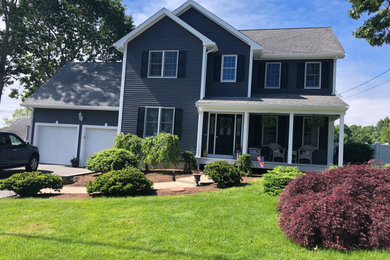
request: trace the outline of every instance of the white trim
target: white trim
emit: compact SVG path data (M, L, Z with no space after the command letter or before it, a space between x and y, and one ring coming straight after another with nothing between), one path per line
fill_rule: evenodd
M343 166L343 162L344 144L344 114L340 114L339 129L339 147L338 162L338 166Z
M148 69L147 78L157 78L176 79L178 76L178 69L179 63L178 65L179 57L179 50L150 50L148 54ZM176 66L176 75L174 76L164 76L165 68L165 53L168 52L175 52L177 53ZM160 76L151 76L150 73L150 67L151 57L151 53L162 53L161 73Z
M201 81L200 99L204 99L205 97L206 82L207 74L207 50L206 46L203 46L202 61Z
M236 132L237 120L236 122L237 118L237 114L235 114L234 117L234 122L233 137L233 149L232 153L234 157L235 152L235 148L236 136Z
M302 134L302 146L306 145L304 143L305 125L305 120L309 119L311 117L303 117L303 121ZM319 149L319 142L320 132L320 128L321 127L317 126L317 145L313 148L318 149Z
M278 132L279 120L279 116L275 115L276 119L277 117L276 128L276 138L275 143L278 143ZM261 146L268 147L269 145L270 144L266 145L264 143L264 124L262 124L262 133L261 142Z
M179 16L186 11L192 7L207 17L238 38L249 45L254 51L261 51L264 49L261 45L254 41L244 34L236 29L232 26L226 22L194 1L190 0L189 0L172 12L174 15Z
M293 138L294 120L294 113L290 113L289 116L289 127L288 144L288 155L287 162L288 164L292 164L292 160L293 144ZM297 153L296 156L295 161L296 163L298 162Z
M31 111L30 125L29 129L28 136L27 138L29 143L32 144L31 140L32 141L33 140L32 136L34 124L34 108L32 108Z
M85 157L85 150L86 134L86 130L87 128L94 129L103 129L114 130L119 128L115 126L111 126L103 125L105 126L93 125L82 125L81 132L81 136L80 151L79 158L80 166L83 161L84 163L84 159L88 159L83 157ZM83 164L82 166L84 166Z
M249 112L245 112L244 115L244 120L243 139L243 143L242 154L247 154L248 152L248 145L249 127Z
M206 144L206 153L209 154L209 145L210 137L209 139L210 131L210 123L211 113L208 113L207 129Z
M222 55L221 62L221 71L220 82L227 83L235 83L237 79L238 56L237 54L224 54L226 55ZM235 71L234 76L234 80L223 80L224 69L224 58L226 57L235 57L235 65L234 69ZM225 69L232 69L232 67L228 67Z
M327 150L328 148L327 159L327 164L329 165L333 165L334 146L334 121L332 117L328 117L328 143Z
M202 153L202 142L203 122L204 112L202 111L201 110L198 114L198 121L197 138L196 155L196 157L201 157Z
M285 53L283 54L266 54L262 55L259 59L264 60L282 60L303 59L342 59L345 57L345 53L331 53L327 54L327 53L323 54L315 53Z
M304 89L321 89L322 72L322 62L305 62L305 66L304 81ZM319 86L317 87L308 87L306 86L307 82L306 84L307 76L307 65L309 64L319 64Z
M142 23L129 33L112 45L120 51L123 51L128 42L132 41L135 38L141 34L146 30L165 17L168 17L188 31L200 39L205 46L212 47L216 46L215 42L212 41L179 18L173 14L165 8L162 9Z
M280 89L281 87L281 71L282 63L280 62L266 62L265 65L265 73L264 88L267 89ZM267 76L268 68L268 64L279 64L279 72L278 87L271 87L267 86Z
M123 53L122 67L121 76L121 80L120 99L120 104L118 118L118 133L122 132L122 123L123 111L124 95L124 91L126 76L126 70L127 52L127 46L126 46Z
M251 97L252 85L253 66L253 51L251 47L250 50L249 63L248 80L248 97Z
M333 80L332 95L335 95L336 91L336 79L337 63L337 59L334 59L333 64Z
M214 121L215 119L214 126L214 133L213 148L213 153L215 156L216 152L216 139L217 131L217 127L218 113L214 113L215 115Z
M145 106L144 124L143 130L143 134L142 138L145 138L147 114L147 109L158 109L157 129L157 134L161 133L160 132L161 116L161 110L164 109L172 109L173 111L173 116L172 129L172 133L170 134L174 134L175 118L175 107L171 107L153 106ZM148 135L147 137L149 137Z
M35 108L55 109L77 110L89 110L108 111L119 111L119 107L115 106L89 106L71 105L72 104L66 105L55 105L35 104L21 104L21 106Z

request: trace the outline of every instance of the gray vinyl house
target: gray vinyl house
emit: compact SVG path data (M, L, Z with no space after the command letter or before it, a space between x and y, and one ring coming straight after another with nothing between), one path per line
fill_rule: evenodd
M340 119L340 142L338 163L342 165L344 115L349 106L335 95L337 60L344 58L345 52L334 33L330 27L279 29L238 30L192 0L188 1L172 12L163 8L113 45L123 53L123 61L119 63L68 63L25 102L24 106L34 108L30 134L33 143L39 146L41 153L41 162L67 164L72 157L79 157L82 163L93 153L110 146L116 132L131 133L145 138L163 131L179 135L181 149L193 151L201 164L220 159L232 161L240 154L250 153L253 157L254 167L258 156L264 157L266 168L271 168L277 165L297 165L303 170L321 170L333 163L334 147L334 121Z

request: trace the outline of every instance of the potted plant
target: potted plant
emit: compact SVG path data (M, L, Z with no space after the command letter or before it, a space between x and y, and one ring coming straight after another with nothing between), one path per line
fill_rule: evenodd
M73 167L78 167L79 165L79 158L77 157L75 157L70 160L72 168Z
M277 120L278 120L277 116L269 115L263 115L261 119L261 124L264 125L264 126L269 128L274 127L277 125Z
M307 119L309 120L307 122L308 126L313 128L315 127L319 127L319 128L323 127L325 123L324 118L325 117L319 116L313 116Z

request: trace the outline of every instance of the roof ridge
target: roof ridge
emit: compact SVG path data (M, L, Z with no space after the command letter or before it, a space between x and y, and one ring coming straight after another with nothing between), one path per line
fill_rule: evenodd
M241 29L238 31L250 31L267 30L288 30L292 29L290 30L299 29L312 29L329 28L333 28L330 26L320 26L318 27L299 27L283 28L273 28L257 29Z

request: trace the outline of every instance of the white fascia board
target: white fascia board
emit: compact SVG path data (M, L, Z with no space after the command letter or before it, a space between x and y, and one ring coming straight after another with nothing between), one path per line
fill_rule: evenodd
M155 14L142 23L129 33L112 45L120 51L123 52L126 44L141 34L146 30L163 18L168 17L201 40L204 45L210 48L217 45L212 41L202 34L189 25L179 18L171 13L170 11L165 8L163 8Z
M119 111L119 107L113 106L88 106L68 105L57 105L37 104L26 104L22 103L21 106L33 108L52 109L57 109L76 110L89 110L108 111Z
M200 5L196 2L191 0L186 2L171 13L175 14L173 15L179 16L186 11L192 7L193 8L200 12L207 17L231 33L235 36L249 45L252 49L253 50L262 51L263 47L259 44L251 39L247 36L239 31L235 28L217 16Z
M263 55L259 57L259 56L255 57L255 59L264 60L281 60L302 59L342 59L345 57L345 53L332 54L328 54L308 53L288 53L284 54L263 54Z

